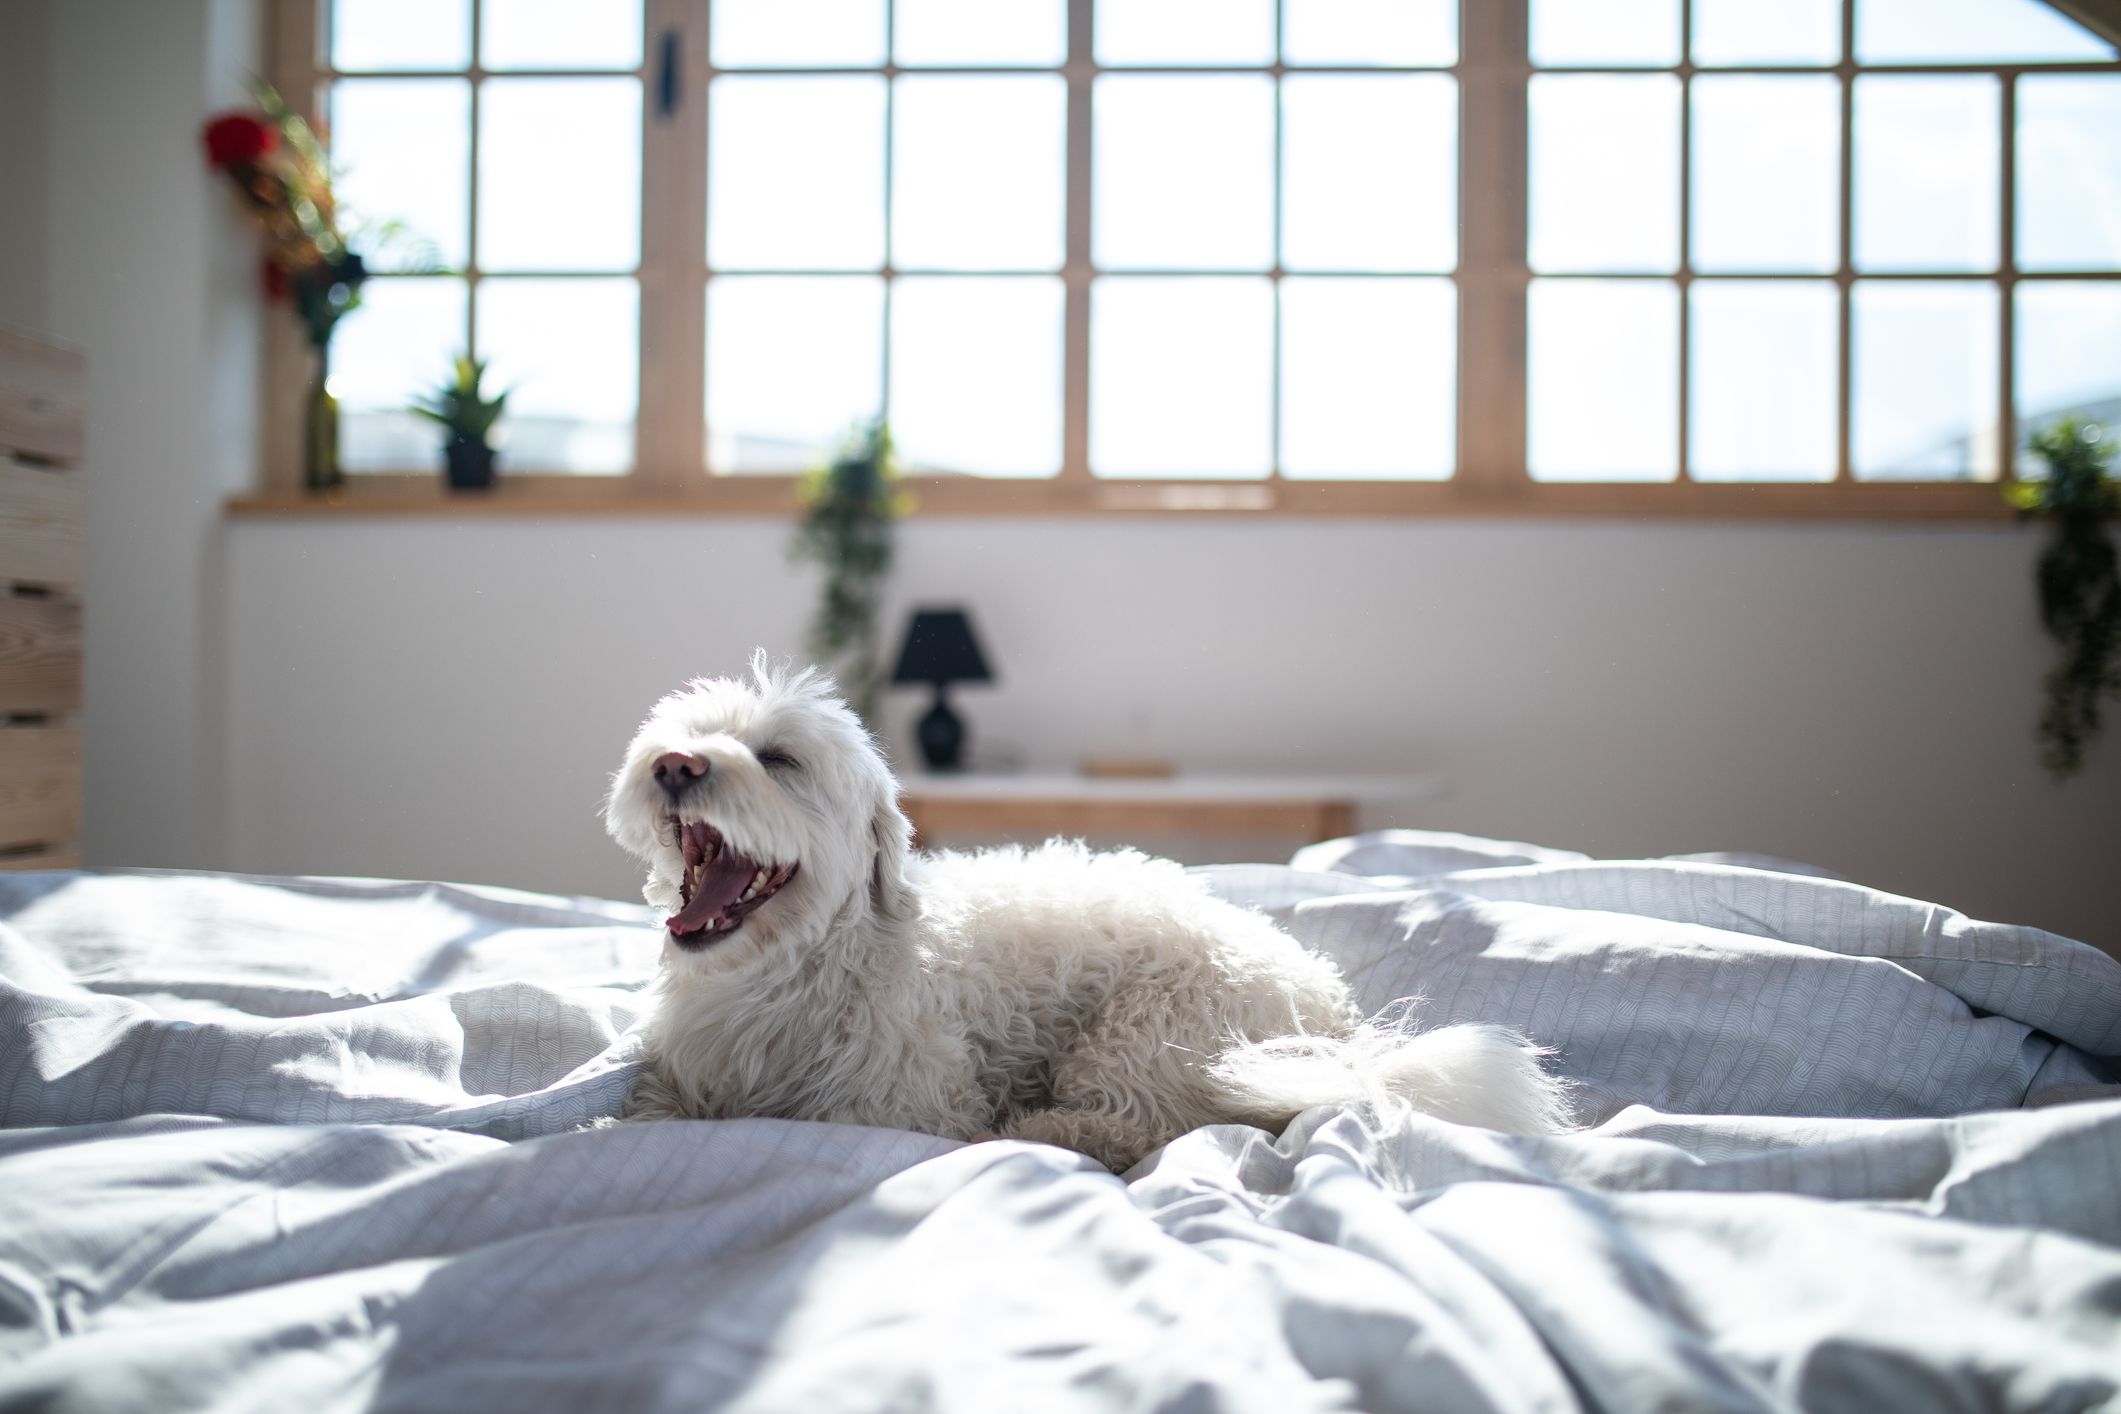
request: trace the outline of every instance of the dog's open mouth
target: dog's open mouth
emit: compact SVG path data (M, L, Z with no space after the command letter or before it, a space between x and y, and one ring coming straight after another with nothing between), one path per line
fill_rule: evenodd
M729 846L719 831L704 822L686 824L671 820L684 860L680 910L666 920L666 927L680 947L702 947L734 931L749 914L755 911L796 875L798 864L760 863Z

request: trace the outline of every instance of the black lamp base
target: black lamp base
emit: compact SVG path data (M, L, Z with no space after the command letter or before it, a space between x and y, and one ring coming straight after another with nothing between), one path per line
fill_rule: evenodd
M948 705L943 686L938 683L935 704L921 719L918 725L918 741L928 769L937 772L951 772L961 769L963 748L966 734L963 723Z

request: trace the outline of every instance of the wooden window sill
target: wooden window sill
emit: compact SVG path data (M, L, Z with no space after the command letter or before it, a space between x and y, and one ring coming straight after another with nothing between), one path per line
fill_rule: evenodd
M2007 521L2013 515L1993 483L1711 484L1528 484L1497 486L1474 483L1015 481L918 476L907 480L916 516L1206 515L1215 516L1590 518L1756 521ZM615 478L550 476L505 477L491 492L449 492L436 476L356 476L340 492L268 491L234 497L226 504L229 516L245 519L283 518L782 517L796 513L795 477L716 478L682 489Z

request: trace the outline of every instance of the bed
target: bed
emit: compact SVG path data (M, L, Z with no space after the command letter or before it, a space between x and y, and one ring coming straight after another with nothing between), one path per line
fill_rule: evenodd
M0 1407L45 1409L1454 1410L2121 1410L2121 964L2092 947L1754 858L1611 861L1463 837L1387 832L1311 847L1289 865L1210 868L1212 886L1339 958L1371 1007L1419 993L1427 1021L1502 1020L1538 1036L1580 1088L1582 1133L1516 1139L1428 1120L1314 1110L1277 1135L1235 1126L1189 1133L1120 1178L1055 1148L770 1120L617 1124L660 934L643 907L447 884L132 872L15 874L0 881Z

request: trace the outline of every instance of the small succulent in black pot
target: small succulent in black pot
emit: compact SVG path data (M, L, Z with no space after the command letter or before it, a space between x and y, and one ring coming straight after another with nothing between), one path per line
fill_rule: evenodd
M495 454L489 439L492 429L501 416L509 393L505 390L488 397L480 388L488 364L462 355L454 360L455 377L422 402L413 405L411 410L442 425L449 433L445 448L448 485L455 490L484 490L493 487Z

